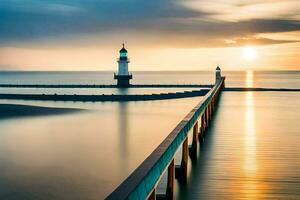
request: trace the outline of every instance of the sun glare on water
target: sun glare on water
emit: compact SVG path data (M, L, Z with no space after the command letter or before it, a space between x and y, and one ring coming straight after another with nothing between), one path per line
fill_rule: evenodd
M257 56L257 54L256 50L252 47L244 47L242 50L242 55L243 59L248 60L248 61L255 60Z

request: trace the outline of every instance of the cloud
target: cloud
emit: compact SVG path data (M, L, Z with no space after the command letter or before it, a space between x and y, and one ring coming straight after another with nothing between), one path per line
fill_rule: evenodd
M49 41L60 44L61 40L74 42L79 41L93 44L95 40L85 39L87 35L91 38L104 38L109 40L117 37L121 39L134 40L145 43L166 46L201 47L218 46L225 46L229 45L228 41L235 41L234 45L243 44L246 40L237 38L252 38L246 41L257 44L268 44L288 42L295 42L295 40L286 41L286 40L256 37L257 34L266 33L275 33L300 30L300 21L295 17L297 1L290 0L286 1L276 0L274 4L269 1L242 1L229 0L226 4L221 1L172 0L153 0L149 1L133 0L46 0L42 1L36 0L1 0L0 5L0 45L5 46L36 42ZM276 14L276 10L283 5L287 6ZM260 8L258 13L252 12L256 8Z
M193 10L198 10L204 12L209 12L213 14L210 17L216 20L227 21L239 21L257 19L275 19L279 18L290 19L300 19L298 18L300 11L300 1L296 0L241 0L225 0L227 1L217 0L204 1L198 0L185 0L187 1L182 1L182 5L187 7Z
M143 28L157 19L183 18L188 17L198 16L199 12L193 12L167 0L154 0L150 1L128 0L72 0L64 1L60 0L48 1L36 1L32 0L28 2L23 0L13 0L11 1L5 0L0 2L0 27L2 27L0 34L1 41L14 40L22 40L53 36L64 34L70 34L102 32L108 32L123 29L134 29Z

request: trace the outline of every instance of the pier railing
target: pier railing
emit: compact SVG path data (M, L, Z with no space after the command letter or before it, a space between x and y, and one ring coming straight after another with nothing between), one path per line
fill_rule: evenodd
M165 196L168 199L173 199L174 187L174 181L175 177L181 180L185 180L187 177L187 173L188 155L193 156L197 150L198 141L199 142L203 141L205 130L209 125L213 111L215 110L215 105L221 91L224 86L225 77L222 77L208 93L203 98L197 106L193 108L175 128L164 140L143 162L140 166L138 166L132 174L128 176L126 180L109 195L106 199L109 200L138 199L156 199L156 188L165 171L168 171L167 190ZM182 144L182 159L180 165L175 166L174 158L177 151L180 147ZM188 146L188 133L193 127L193 140L190 149ZM198 122L199 120L201 124L199 129Z

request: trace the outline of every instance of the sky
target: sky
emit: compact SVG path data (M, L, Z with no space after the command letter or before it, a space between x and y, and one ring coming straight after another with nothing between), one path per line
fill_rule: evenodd
M219 65L226 70L300 70L300 0L153 0L149 1L143 0L0 0L0 70L116 70L117 66L116 60L123 41L128 50L131 61L129 69L133 71L143 70L210 70Z

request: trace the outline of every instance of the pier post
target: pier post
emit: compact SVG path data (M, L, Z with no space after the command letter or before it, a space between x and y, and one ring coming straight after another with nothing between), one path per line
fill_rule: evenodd
M204 122L203 120L204 124L203 122L203 128L204 132L205 132L207 124L206 126L206 108L203 113L203 118Z
M216 106L217 100L218 97L216 95L214 98L214 110L216 110Z
M174 159L173 159L170 164L168 168L168 175L166 197L167 200L173 200L174 198L174 187L175 171L175 164Z
M188 157L188 137L186 137L183 143L182 148L182 158L181 163L178 167L178 164L175 168L175 176L176 178L185 182L187 178L187 173Z
M211 106L211 103L209 103L208 106L208 110L209 116L208 117L210 123L211 117L211 108L210 110Z
M203 142L205 127L205 112L204 112L201 117L201 126L199 132L199 136L198 137L200 144Z
M212 102L210 102L209 106L209 110L210 116L209 118L211 122L212 116Z
M198 125L198 121L194 124L193 129L193 134L192 145L191 145L189 153L191 158L193 159L196 158L197 154L198 137L199 132Z
M207 106L205 110L205 114L206 118L205 120L206 124L206 128L210 127L209 126L209 119L208 106Z
M151 194L148 198L148 200L156 200L156 189L154 189Z

